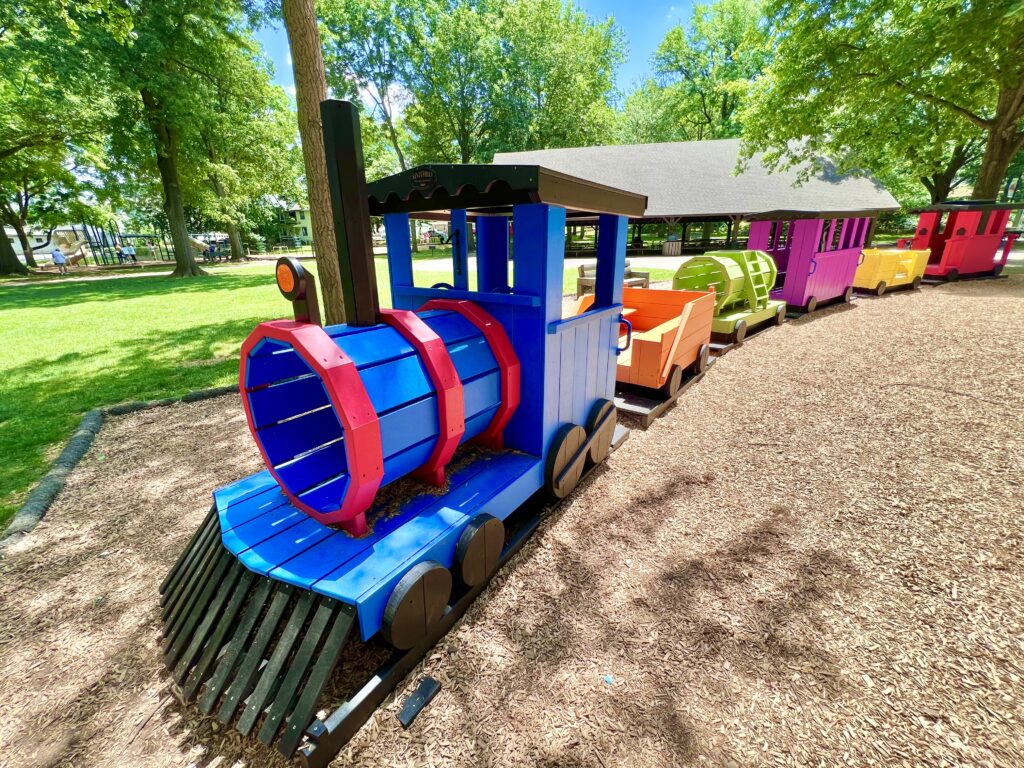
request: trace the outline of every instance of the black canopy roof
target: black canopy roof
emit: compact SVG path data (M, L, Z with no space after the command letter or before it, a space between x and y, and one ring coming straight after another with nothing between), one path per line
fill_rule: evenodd
M637 217L644 216L648 197L532 165L433 164L421 166L368 183L370 214L429 212L463 209L479 214L508 212L514 204L544 203L565 208L572 215L589 215L605 213Z

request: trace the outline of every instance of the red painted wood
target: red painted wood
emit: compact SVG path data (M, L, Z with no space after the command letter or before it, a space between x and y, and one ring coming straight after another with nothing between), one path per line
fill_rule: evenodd
M239 384L250 430L267 466L292 504L322 523L339 526L352 536L361 536L367 532L365 513L375 498L384 473L381 438L378 417L354 363L344 354L319 325L286 320L263 322L249 335L242 347ZM279 478L260 441L245 389L248 359L252 351L265 338L290 344L322 381L344 431L344 441L349 480L344 496L337 510L324 513L309 506L296 497Z
M501 395L501 404L487 428L475 438L475 441L492 449L500 449L503 444L503 431L520 403L520 363L504 328L493 316L476 304L467 300L433 299L424 304L419 311L437 309L458 312L482 332L499 366Z
M445 481L445 468L451 459L465 431L465 409L462 383L444 342L418 315L408 310L381 309L379 313L380 321L396 329L417 351L426 369L437 394L438 405L439 435L430 457L424 465L412 473L414 477L437 486L443 485Z

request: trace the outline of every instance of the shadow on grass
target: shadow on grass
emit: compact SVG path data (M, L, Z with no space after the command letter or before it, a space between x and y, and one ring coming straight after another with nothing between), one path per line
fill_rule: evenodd
M268 268L267 273L241 274L234 272L214 273L202 278L178 279L159 274L128 278L114 278L88 281L63 283L52 281L28 285L0 286L0 301L5 309L13 309L63 306L68 304L96 301L112 301L173 293L177 295L269 286L273 278Z
M236 350L258 321L249 317L173 331L153 331L125 339L115 345L92 351L74 351L43 362L36 360L6 370L0 382L0 455L18 458L8 463L0 480L0 507L0 530L15 511L12 495L28 490L48 469L48 446L67 440L87 410L132 400L145 400L179 396L189 391L233 383L237 377L237 350L227 357L216 357L227 343ZM118 361L116 365L91 367L88 360L110 356ZM47 374L40 380L40 366Z

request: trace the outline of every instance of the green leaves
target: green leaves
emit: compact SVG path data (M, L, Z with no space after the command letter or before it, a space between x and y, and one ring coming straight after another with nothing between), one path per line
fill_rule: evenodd
M615 117L611 106L615 70L622 58L623 40L611 21L595 22L565 0L329 0L319 5L324 21L328 81L336 94L360 95L383 126L400 161L427 162L488 162L496 151L602 143L612 137Z
M840 170L872 169L876 176L903 189L903 202L918 202L923 189L913 193L917 180L927 179L927 187L956 176L969 163L970 147L985 141L987 153L1000 153L992 140L1013 142L1017 139L995 137L996 130L1019 134L1024 105L1013 114L1011 91L1024 98L1024 18L1012 22L997 2L964 3L959 0L835 0L824 7L815 0L774 0L767 7L774 61L757 83L742 117L748 154L763 149L770 162L790 164L825 153L837 161Z

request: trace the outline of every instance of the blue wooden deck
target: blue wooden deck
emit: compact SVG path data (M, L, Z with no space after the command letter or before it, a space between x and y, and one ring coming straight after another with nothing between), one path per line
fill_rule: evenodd
M384 607L394 585L410 567L424 560L434 560L450 568L459 534L472 515L485 511L503 520L531 496L543 484L543 463L538 457L507 451L483 454L450 474L448 492L442 495L425 492L404 501L395 515L375 520L370 532L359 540L325 526L293 507L268 471L261 472L213 492L220 520L223 543L249 570L341 600L356 607L363 640L371 638L380 628ZM376 506L367 515L371 521L382 511Z

